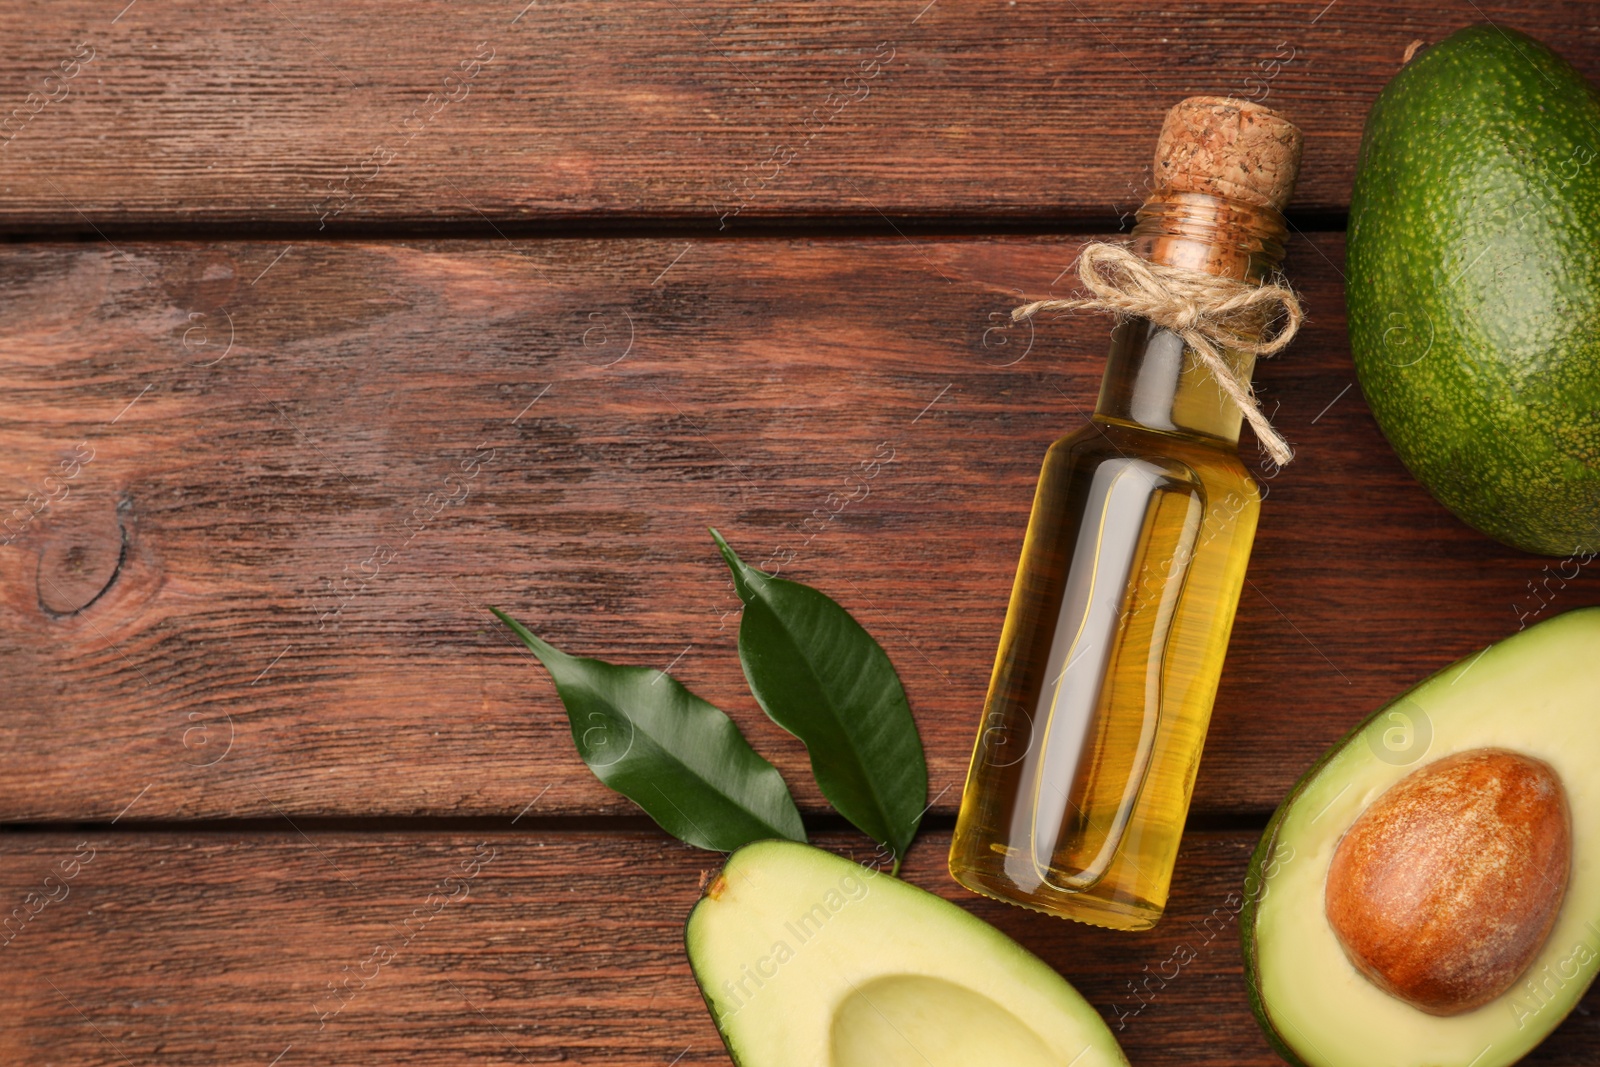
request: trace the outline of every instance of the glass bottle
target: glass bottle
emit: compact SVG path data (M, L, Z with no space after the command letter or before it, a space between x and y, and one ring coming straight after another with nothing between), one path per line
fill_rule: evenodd
M1045 456L949 858L952 875L970 890L1037 910L1117 929L1148 929L1162 914L1257 521L1260 491L1236 453L1242 414L1179 336L1139 318L1116 324L1100 395L1088 425L1054 443ZM1189 126L1234 122L1241 107L1294 148L1286 174L1241 176L1227 165L1250 131L1186 156L1169 144L1170 115L1156 171L1163 183L1138 212L1131 250L1152 261L1259 283L1275 271L1282 256L1286 225L1277 209L1287 198L1298 159L1299 131L1267 109L1227 101L1220 117L1217 98L1194 98L1179 105ZM1227 351L1232 366L1248 381L1254 357Z

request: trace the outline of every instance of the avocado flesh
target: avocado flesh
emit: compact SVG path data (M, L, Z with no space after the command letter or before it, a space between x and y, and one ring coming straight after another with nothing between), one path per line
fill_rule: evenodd
M736 851L688 918L686 941L692 970L734 1061L741 1067L938 1067L990 1063L1019 1067L1125 1065L1127 1061L1097 1011L1051 968L990 925L930 893L822 850L790 842L762 841Z
M1518 1060L1547 1036L1579 1000L1600 967L1600 777L1593 772L1600 763L1600 607L1563 614L1512 636L1433 675L1367 720L1307 774L1274 816L1252 861L1242 928L1248 981L1258 1020L1286 1059L1313 1067L1498 1067ZM1344 832L1370 803L1406 775L1450 754L1485 747L1503 748L1544 760L1556 770L1568 792L1573 860L1564 903L1543 949L1510 990L1477 1010L1450 1017L1431 1016L1380 990L1350 964L1324 915L1327 868ZM1407 763L1392 754L1408 728L1425 721L1432 739L1422 757Z

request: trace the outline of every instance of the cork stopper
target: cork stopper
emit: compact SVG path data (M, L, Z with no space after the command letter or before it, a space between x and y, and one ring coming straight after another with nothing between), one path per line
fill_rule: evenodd
M1154 186L1158 191L1200 193L1227 198L1280 211L1290 198L1297 177L1303 137L1296 125L1275 111L1250 102L1221 97L1197 96L1187 98L1168 110L1158 141L1154 167Z

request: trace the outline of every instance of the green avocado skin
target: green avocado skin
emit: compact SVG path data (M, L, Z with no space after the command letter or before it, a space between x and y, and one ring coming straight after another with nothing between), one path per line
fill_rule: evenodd
M1413 475L1463 521L1504 543L1531 552L1560 557L1600 549L1600 100L1583 76L1545 46L1514 30L1483 24L1461 30L1411 61L1382 91L1366 122L1349 218L1347 299L1352 350L1359 382L1384 434Z

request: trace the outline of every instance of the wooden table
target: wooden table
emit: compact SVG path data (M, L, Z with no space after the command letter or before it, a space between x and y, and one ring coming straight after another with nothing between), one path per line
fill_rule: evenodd
M485 611L495 602L570 651L665 669L729 712L790 780L818 843L863 857L869 847L820 801L799 745L764 718L744 690L734 647L737 602L704 527L835 595L880 638L901 671L927 747L935 802L905 875L999 925L1054 965L1105 1013L1135 1064L1275 1064L1248 1014L1235 927L1245 859L1269 812L1321 749L1405 685L1544 614L1600 601L1594 573L1567 582L1459 524L1406 475L1354 389L1341 294L1344 215L1363 115L1408 46L1486 17L1523 27L1600 75L1600 40L1588 4L1118 3L969 0L739 4L612 0L356 5L118 0L2 12L0 192L4 506L33 516L0 551L2 909L12 914L0 962L0 1060L36 1064L725 1064L681 950L681 923L715 857L671 841L578 762L550 681ZM968 897L943 872L948 837L1041 453L1092 407L1108 330L1094 318L1005 327L1012 304L1072 287L1064 272L1085 239L1123 227L1144 193L1152 141L1165 107L1195 92L1247 95L1290 113L1308 136L1287 269L1311 312L1302 340L1258 372L1262 394L1301 458L1272 479L1167 919L1146 935L1103 932ZM1591 1063L1600 1035L1594 995L1529 1062ZM884 457L865 497L836 506L847 478ZM435 892L476 856L466 894ZM1180 944L1196 959L1167 977Z

